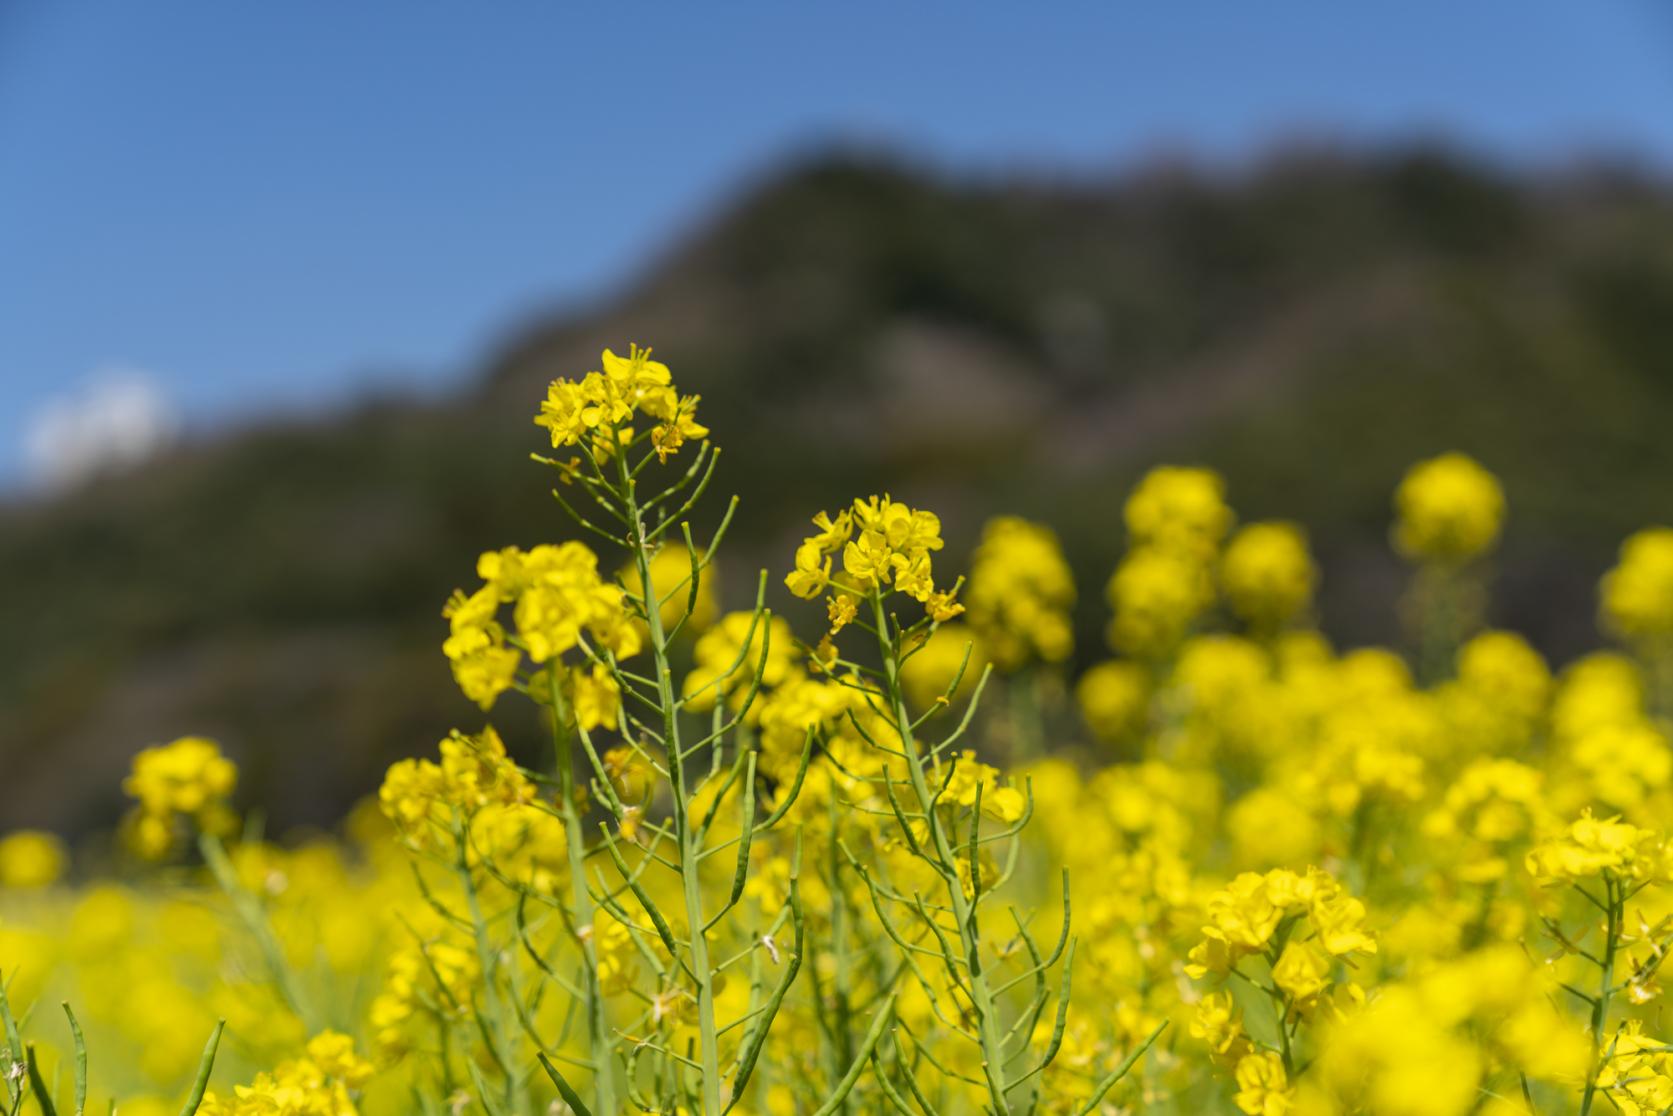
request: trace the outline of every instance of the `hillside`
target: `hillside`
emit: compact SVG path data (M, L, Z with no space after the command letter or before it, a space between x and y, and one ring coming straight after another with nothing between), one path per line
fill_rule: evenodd
M1096 651L1103 579L1120 547L1119 502L1131 480L1157 461L1199 461L1225 469L1240 514L1298 518L1312 531L1326 571L1325 626L1346 643L1391 636L1399 572L1384 543L1389 492L1408 462L1449 447L1475 453L1506 480L1513 520L1501 558L1499 613L1562 658L1592 643L1592 585L1624 533L1673 512L1673 191L1628 173L1594 171L1529 182L1426 151L1370 159L1290 158L1232 182L1177 170L1104 181L959 183L868 161L820 160L766 183L666 257L613 305L535 326L492 357L471 389L444 402L379 401L329 419L281 422L232 433L54 501L0 508L0 830L29 823L76 828L112 814L126 757L139 746L190 731L218 736L238 758L277 824L327 821L376 783L382 765L480 717L447 681L438 608L483 548L566 535L527 452L541 447L530 417L550 377L592 368L603 345L653 342L727 448L719 483L747 501L724 568L739 587L760 564L782 567L806 514L856 493L886 489L942 510L954 548L968 545L986 514L1010 510L1058 528L1083 580L1083 648Z

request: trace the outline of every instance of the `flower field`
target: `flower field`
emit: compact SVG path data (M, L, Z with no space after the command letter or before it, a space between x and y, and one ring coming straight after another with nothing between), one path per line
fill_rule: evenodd
M1481 464L1455 453L1420 462L1392 485L1391 545L1408 561L1407 647L1336 650L1313 625L1317 569L1299 525L1238 521L1223 478L1200 468L1158 466L1110 512L1112 572L1100 595L1078 589L1049 526L1009 515L991 519L968 557L949 550L934 511L870 493L811 513L812 532L742 601L721 601L717 573L735 515L716 442L665 366L637 347L549 390L529 479L555 494L547 545L486 550L437 627L454 680L483 716L390 771L336 832L272 839L241 802L238 770L214 741L188 736L136 754L113 847L76 851L33 831L0 836L0 1113L245 1116L877 1113L1464 1114L1673 1112L1673 1021L1664 1017L1662 960L1673 943L1673 528L1638 532L1599 582L1600 650L1555 670L1517 633L1484 628L1493 552L1513 499ZM1074 647L1077 608L1107 616L1106 649Z

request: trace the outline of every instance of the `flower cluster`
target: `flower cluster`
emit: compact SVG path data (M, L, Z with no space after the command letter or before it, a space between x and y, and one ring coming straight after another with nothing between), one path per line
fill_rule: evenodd
M1527 869L1540 883L1574 883L1605 875L1616 880L1658 882L1673 880L1673 850L1660 833L1624 822L1617 818L1599 819L1588 811L1555 835L1535 846L1527 855Z
M383 988L370 1005L368 1019L380 1063L393 1064L425 1040L425 1033L466 1021L476 1000L476 987L482 976L476 953L466 944L439 933L404 946L391 955Z
M53 834L32 830L20 830L0 839L0 888L23 889L43 888L57 882L64 872L68 858L62 842Z
M1208 469L1192 467L1162 466L1151 470L1134 489L1124 507L1124 518L1131 548L1151 546L1171 551L1210 555L1225 537L1235 518L1225 499L1225 485L1222 477Z
M1245 957L1270 954L1274 980L1295 1005L1311 1004L1326 987L1333 959L1347 958L1357 953L1376 953L1376 943L1365 927L1364 903L1345 892L1336 880L1314 867L1301 873L1279 868L1266 873L1243 873L1209 899L1203 941L1191 951L1185 971L1196 979L1229 974Z
M130 849L145 859L163 859L179 846L182 821L194 822L202 831L216 833L227 831L233 821L226 802L236 787L237 769L215 742L199 737L183 737L168 744L143 750L133 760L131 774L124 780L123 791L139 803L124 824Z
M1407 980L1385 986L1364 1008L1332 1022L1323 1029L1321 1055L1292 1097L1291 1111L1309 1116L1347 1116L1352 1113L1388 1113L1397 1116L1442 1116L1473 1111L1528 1112L1526 1107L1480 1102L1492 1079L1572 1083L1585 1073L1588 1054L1584 1029L1554 1006L1560 991L1553 976L1513 946L1499 944L1426 969Z
M1644 529L1630 537L1621 546L1619 563L1602 579L1601 606L1604 621L1610 628L1629 640L1673 640L1673 528Z
M622 553L566 542L483 554L478 589L454 595L444 651L466 696L487 708L508 691L529 697L520 720L447 736L432 756L401 759L340 829L268 840L228 808L239 774L213 743L189 737L135 758L126 841L175 864L145 869L80 843L75 877L56 838L28 830L0 838L0 1008L10 1021L0 1049L4 1111L108 1111L109 1095L81 1096L71 1066L89 1046L127 1116L173 1116L218 1018L228 1035L199 1112L217 1116L391 1116L559 1111L776 1114L802 1111L1193 1112L1278 1116L1489 1116L1665 1112L1673 1102L1664 1002L1673 950L1673 774L1662 531L1636 537L1601 586L1601 618L1622 645L1555 668L1521 635L1483 628L1479 608L1505 507L1496 480L1456 454L1419 465L1401 487L1396 543L1413 559L1413 650L1337 649L1314 625L1315 567L1299 524L1235 524L1223 479L1208 470L1162 467L1142 479L1125 507L1127 539L1108 588L1114 656L1068 677L1076 589L1048 528L1009 517L988 524L961 585L936 515L878 496L817 519L785 582L796 597L828 599L811 632L765 607L724 613L711 561L726 523L700 544L687 518L715 448L661 492L641 492L650 463L701 432L662 368L637 350L578 382L555 385L542 422L586 457L550 466L601 510L583 524ZM60 1026L41 1005L71 1000L93 1043Z
M1106 585L1106 596L1113 613L1108 632L1109 644L1118 651L1144 659L1162 659L1173 652L1195 622L1213 604L1215 593L1213 560L1235 517L1224 499L1224 481L1208 469L1163 466L1149 472L1129 496L1125 508L1129 551Z
M944 621L964 610L954 599L955 590L938 591L934 582L931 554L944 548L939 517L926 510L914 509L885 495L854 499L853 506L834 515L822 512L812 520L819 532L806 538L796 551L793 569L784 580L793 595L809 600L830 589L834 591L831 603L833 627L841 627L854 613L852 597L892 588L922 603L932 617ZM841 571L833 576L833 557L841 554Z
M1477 462L1462 453L1447 453L1413 466L1397 488L1395 499L1397 518L1393 536L1398 549L1409 557L1446 564L1465 562L1488 551L1497 540L1505 513L1505 496L1497 479Z
M1221 581L1224 595L1233 612L1252 626L1264 630L1277 629L1297 617L1309 606L1317 578L1304 531L1292 523L1264 522L1245 525L1229 540L1222 558Z
M468 851L476 855L488 850L488 859L498 862L515 860L549 865L562 862L564 834L549 808L536 804L536 787L508 757L498 733L490 725L474 737L456 731L438 744L439 760L407 759L390 766L378 795L379 805L403 842L416 850L432 852L450 848L457 837L465 833Z
M655 452L661 460L678 451L686 441L704 439L710 431L696 421L697 395L682 396L674 388L667 365L650 359L650 349L632 345L626 358L606 349L601 356L603 371L591 371L579 380L554 379L534 423L548 429L554 449L585 444L597 459L608 458L635 439L631 425L640 415L654 422L650 437Z
M635 655L642 645L642 630L627 607L625 589L599 575L597 555L583 543L537 546L526 552L514 547L483 553L476 568L483 585L468 595L457 590L443 611L451 629L443 648L462 692L485 709L490 709L500 694L514 685L525 653L533 664L543 664L589 641L594 654L611 653L619 659ZM516 640L513 644L499 617L503 608L510 604Z
M310 1040L302 1057L281 1064L271 1072L258 1074L250 1084L236 1086L232 1096L224 1099L213 1093L207 1094L198 1110L199 1116L358 1116L353 1096L372 1075L372 1065L357 1055L350 1037L328 1030Z
M1031 662L1060 663L1073 652L1072 608L1075 602L1075 584L1054 532L1048 528L1018 517L1004 516L989 520L971 560L971 569L964 595L969 623L991 661L1001 670L1014 671Z

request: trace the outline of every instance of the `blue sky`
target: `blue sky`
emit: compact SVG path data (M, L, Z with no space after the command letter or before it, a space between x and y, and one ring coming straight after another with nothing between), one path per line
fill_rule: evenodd
M142 370L192 427L345 399L376 381L439 385L466 374L504 330L537 310L606 293L750 177L794 150L831 142L881 143L951 167L1114 169L1166 151L1232 161L1301 135L1370 143L1437 135L1504 160L1542 163L1597 149L1673 167L1673 21L1654 2L1397 2L965 4L933 1L614 4L339 0L227 3L223 0L0 0L0 486L20 479L24 435L47 405L119 367Z

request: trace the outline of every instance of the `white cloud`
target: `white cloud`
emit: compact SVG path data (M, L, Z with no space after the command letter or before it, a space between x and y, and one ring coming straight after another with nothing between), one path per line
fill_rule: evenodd
M124 469L143 461L174 441L181 428L180 416L151 375L135 368L111 367L96 372L73 393L48 401L30 417L24 436L25 465L32 480L43 488L60 489L78 484L97 474Z

